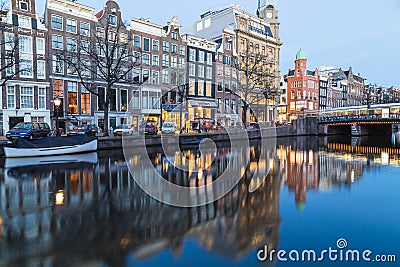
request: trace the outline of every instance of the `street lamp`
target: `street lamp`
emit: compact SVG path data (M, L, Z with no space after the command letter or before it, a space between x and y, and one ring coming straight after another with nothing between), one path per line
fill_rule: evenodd
M183 110L182 112L183 106L183 99L185 95L187 87L187 84L183 84L185 85L178 85L177 90L177 92L180 98L180 117L179 128L179 132L182 133L182 116Z
M54 103L56 110L55 108L55 113L56 121L55 119L56 131L56 135L58 135L58 114L59 108L61 104L61 99L59 99L58 97L54 99Z

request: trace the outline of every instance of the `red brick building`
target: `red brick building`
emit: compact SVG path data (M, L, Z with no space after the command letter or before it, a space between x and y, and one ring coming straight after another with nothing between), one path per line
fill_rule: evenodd
M317 69L314 71L307 70L307 59L302 49L300 49L296 55L295 66L294 70L289 69L287 77L288 95L288 116L290 120L294 119L308 111L319 110L318 104L319 102L318 98L319 86L319 74Z

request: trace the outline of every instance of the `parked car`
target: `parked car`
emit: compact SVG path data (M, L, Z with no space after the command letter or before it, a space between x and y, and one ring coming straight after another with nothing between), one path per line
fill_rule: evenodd
M161 128L161 132L167 134L169 133L174 134L176 130L176 126L174 122L164 122Z
M19 137L24 138L33 139L47 136L50 132L50 128L48 124L43 122L22 122L20 123L19 123L6 133L6 138L10 139L11 140L19 138Z
M134 129L133 125L120 125L113 131L114 135L122 136L123 135L132 135L134 133Z
M95 136L98 131L98 127L95 125L81 125L83 126L79 126L74 129L70 130L67 134L68 136L79 135L84 135Z
M153 120L149 120L141 123L139 127L139 132L145 134L157 134L158 131L157 122Z

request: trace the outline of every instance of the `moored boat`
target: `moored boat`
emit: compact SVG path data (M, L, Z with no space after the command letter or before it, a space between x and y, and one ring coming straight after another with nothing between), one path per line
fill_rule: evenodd
M35 157L49 156L84 153L92 152L97 150L97 139L93 137L87 136L62 136L60 137L46 137L41 139L33 140L28 140L20 138L11 144L7 145L3 147L4 155L7 158Z

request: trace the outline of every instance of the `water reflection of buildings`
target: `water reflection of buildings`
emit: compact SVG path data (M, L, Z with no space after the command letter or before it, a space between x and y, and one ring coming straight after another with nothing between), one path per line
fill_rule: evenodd
M279 224L279 197L280 175L272 173L255 193L249 193L250 184L258 181L244 179L226 196L211 204L194 208L177 208L160 203L143 192L131 178L121 153L112 156L102 157L95 163L81 164L75 168L73 164L65 165L51 165L48 170L42 169L37 170L17 168L5 169L0 179L0 265L27 264L31 266L68 266L102 262L110 266L123 266L128 254L132 253L139 260L153 255L169 247L175 255L181 254L183 239L187 236L195 237L205 248L230 257L239 257L250 251L269 244L271 248L277 248ZM169 162L164 160L162 154L156 153L151 156L157 169L178 183L199 179L186 174L173 172ZM225 164L222 158L210 168L210 173L219 173ZM247 171L248 177L253 170L250 166Z
M375 168L382 166L389 165L400 166L400 148L378 147L370 145L360 145L364 142L356 142L355 144L329 143L325 137L320 143L322 147L314 146L308 142L304 142L305 139L298 139L296 147L286 144L278 145L277 154L280 161L283 180L287 184L289 191L294 192L296 204L298 204L299 208L303 208L306 201L306 195L309 190L317 190L324 191L344 187L350 189L352 184L363 178L366 169ZM317 139L311 139L315 144L319 144Z

